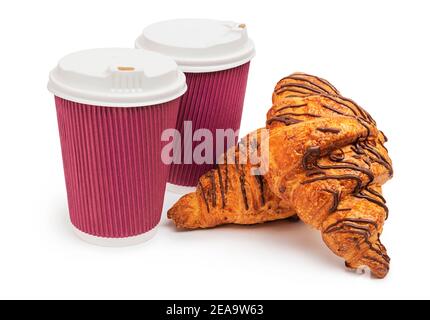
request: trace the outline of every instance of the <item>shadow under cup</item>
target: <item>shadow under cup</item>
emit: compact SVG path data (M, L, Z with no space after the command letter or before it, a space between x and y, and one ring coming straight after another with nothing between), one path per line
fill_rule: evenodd
M72 224L82 233L105 238L126 238L144 234L155 228L160 220L169 167L161 161L161 152L163 145L160 138L164 129L174 127L179 105L179 99L159 105L133 108L119 108L95 106L76 103L57 97L55 97L60 136L70 216Z

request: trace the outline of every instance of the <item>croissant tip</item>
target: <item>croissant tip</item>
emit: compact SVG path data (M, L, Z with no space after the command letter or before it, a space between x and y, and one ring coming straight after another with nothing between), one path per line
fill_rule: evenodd
M368 275L372 278L377 279L382 279L386 277L389 271L389 268L385 266L378 267L374 268L375 267L372 268L367 265L360 265L356 267L354 267L350 266L347 262L345 262L345 266L346 270L350 272L355 273L362 275Z

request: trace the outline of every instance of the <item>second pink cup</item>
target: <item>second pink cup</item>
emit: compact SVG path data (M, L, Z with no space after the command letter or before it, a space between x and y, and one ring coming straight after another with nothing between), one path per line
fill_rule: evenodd
M176 127L181 136L181 163L174 162L171 166L168 181L168 190L180 193L185 193L192 190L197 185L199 177L214 167L216 160L225 149L216 148L216 129L237 131L240 126L251 58L255 55L254 43L248 38L246 26L238 23L212 20L194 19L180 19L165 21L151 25L146 28L136 42L136 47L158 52L171 57L176 61L179 67L185 74L188 87L187 93L181 98ZM212 134L213 138L212 161L208 163L187 162L186 159L200 142L191 140L198 129L208 129ZM191 127L191 136L187 134L186 126ZM187 149L186 145L192 145L192 150Z

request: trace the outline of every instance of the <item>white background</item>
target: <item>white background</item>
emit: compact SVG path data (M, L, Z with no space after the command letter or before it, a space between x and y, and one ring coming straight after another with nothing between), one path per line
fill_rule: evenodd
M24 1L1 1L0 8L0 264L0 298L227 298L257 299L272 298L430 298L429 287L430 198L429 153L430 80L429 17L430 9L428 1L223 1L142 1L87 1ZM346 96L355 99L371 113L390 139L388 145L395 169L395 178L385 185L384 192L391 210L382 238L392 258L391 271L385 280L377 280L344 271L342 260L331 253L323 243L318 232L304 225L280 222L248 227L230 226L194 232L179 232L164 218L157 236L147 244L121 249L100 248L83 243L74 236L69 225L61 156L53 98L46 89L48 73L62 56L73 51L94 47L131 46L145 25L156 21L180 17L228 19L246 23L257 46L257 56L252 63L243 119L242 134L264 125L265 113L270 106L273 87L279 79L297 70L326 77ZM167 195L164 214L177 198Z

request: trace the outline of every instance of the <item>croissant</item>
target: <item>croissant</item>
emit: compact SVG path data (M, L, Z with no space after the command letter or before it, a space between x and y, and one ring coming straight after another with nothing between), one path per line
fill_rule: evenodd
M289 146L284 143L277 145L271 144L271 150L276 151L270 161L270 170L266 176L266 180L276 195L290 204L296 211L301 220L317 229L321 230L324 242L335 254L344 258L347 267L353 269L369 268L374 276L382 278L388 273L390 260L384 247L379 240L383 225L388 216L388 210L381 192L381 187L393 174L392 164L384 144L387 140L384 134L376 128L376 123L368 113L351 100L341 96L333 86L328 85L315 88L312 75L295 74L278 82L273 98L274 104L268 114L268 126L274 128L292 124L291 129L299 124L308 123L323 117L332 117L332 123L328 126L322 126L315 129L329 136L336 136L340 134L339 116L357 120L367 132L358 135L353 143L342 146L334 145L329 153L325 154L318 144L309 137L305 152L301 154L301 173L295 172L290 165L286 165L281 156L283 149L288 153Z
M195 192L184 196L168 212L168 218L173 219L177 227L190 229L209 228L224 224L256 224L274 220L290 218L294 219L295 213L289 205L276 196L268 186L264 176L251 174L252 165L249 160L244 164L239 163L241 149L238 146L223 155L222 163L218 164L215 169L208 172L200 178ZM257 143L260 139L259 130L244 137L241 142L245 141L259 149L261 144Z
M297 215L304 222L321 231L325 243L337 255L345 259L346 266L352 269L369 268L376 277L383 277L388 273L390 260L379 238L388 212L380 187L393 175L391 162L384 144L387 140L384 134L377 129L375 122L367 112L351 100L342 96L337 89L324 79L300 73L282 79L276 86L273 96L273 107L268 111L266 127L270 130L268 141L270 148L267 158L263 159L269 169L265 176L253 176L249 173L253 166L222 165L202 177L196 192L182 198L167 214L179 227L192 228L214 226L224 223L257 223ZM214 201L214 194L222 197L221 184L213 183L214 178L221 169L228 170L235 187L230 189L228 209ZM254 200L264 193L271 206L254 206ZM263 181L264 189L258 189L261 185L258 181Z

